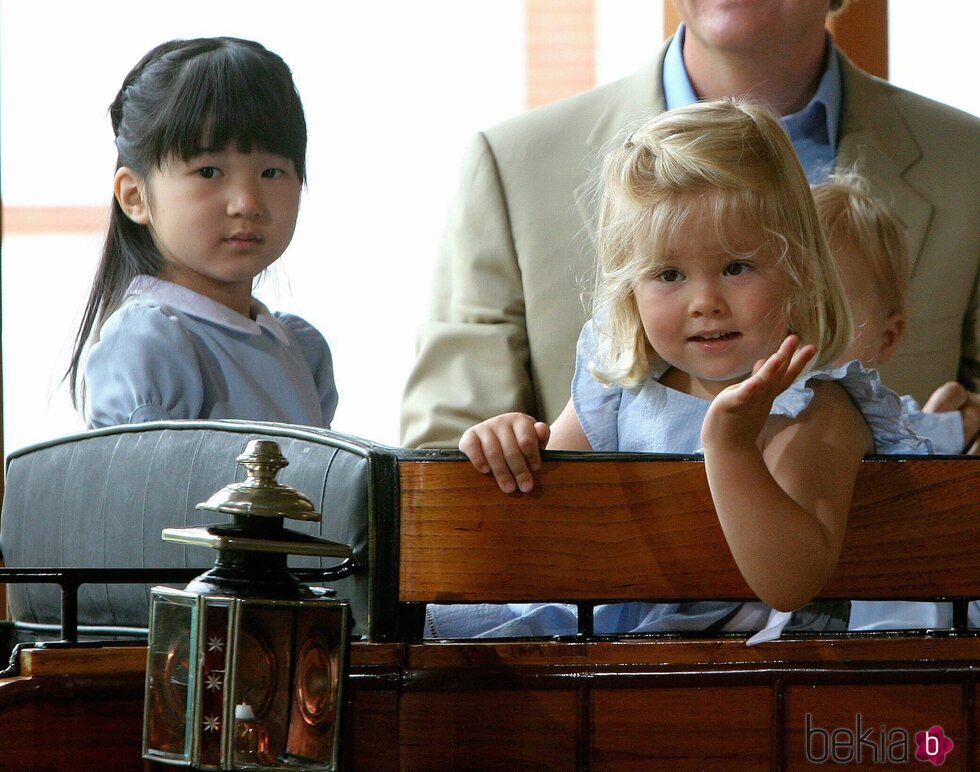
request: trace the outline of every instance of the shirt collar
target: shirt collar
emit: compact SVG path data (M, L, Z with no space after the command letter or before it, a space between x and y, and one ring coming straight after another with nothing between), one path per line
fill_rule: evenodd
M813 134L815 120L820 123L824 132L824 142L836 150L842 98L842 89L839 59L836 47L828 34L827 41L827 54L824 71L814 96L803 110L782 119L792 137L798 128L799 133ZM685 67L682 53L686 26L681 22L667 49L663 64L663 88L667 110L685 106L698 100Z
M665 103L668 110L686 106L697 101L697 96L691 83L684 64L682 53L685 34L685 25L681 23L668 46L664 59L662 74Z
M839 58L836 47L828 35L827 40L827 53L824 71L814 95L810 101L801 111L781 118L792 138L805 135L829 145L836 151L842 99L842 90Z
M198 319L212 323L233 331L250 335L259 335L266 330L285 345L289 345L289 339L278 320L260 300L251 298L250 313L253 318L245 317L222 304L195 291L172 282L148 275L139 275L132 280L125 295L149 299Z

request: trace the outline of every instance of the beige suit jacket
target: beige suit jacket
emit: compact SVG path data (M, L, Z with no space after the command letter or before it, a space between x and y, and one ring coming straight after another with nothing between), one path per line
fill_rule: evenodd
M465 157L459 193L450 214L434 277L431 320L420 328L416 362L407 384L402 409L402 443L412 447L454 447L465 428L496 414L519 410L551 423L568 402L577 336L589 313L587 295L595 258L588 225L595 208L591 180L604 148L626 128L663 111L662 52L655 61L629 77L513 118L475 137ZM980 391L978 288L980 269L980 120L867 75L841 55L844 100L838 145L838 165L857 165L876 193L889 203L908 229L913 266L909 331L895 360L882 370L885 384L923 400L941 383L956 378Z

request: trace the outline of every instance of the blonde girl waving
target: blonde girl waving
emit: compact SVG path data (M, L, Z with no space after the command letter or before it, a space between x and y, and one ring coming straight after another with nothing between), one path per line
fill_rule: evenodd
M503 492L530 491L540 459L539 448L701 454L719 521L737 564L750 587L764 603L620 604L597 611L597 632L685 629L757 630L768 624L779 632L789 615L770 615L768 607L788 612L801 608L819 592L835 568L845 532L859 461L870 452L928 452L928 443L912 433L895 405L898 399L856 362L833 368L851 340L851 322L846 297L818 221L806 177L780 121L763 108L742 100L718 100L664 113L644 125L604 157L597 236L599 261L593 316L580 335L570 401L552 427L520 413L498 416L469 429L459 444L480 471L494 474ZM813 611L793 621L801 626L844 627L842 613Z

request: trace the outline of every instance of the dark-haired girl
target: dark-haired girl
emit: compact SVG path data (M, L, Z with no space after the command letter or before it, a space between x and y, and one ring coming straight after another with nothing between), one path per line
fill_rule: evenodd
M77 404L81 400L86 421L92 427L170 418L242 418L329 427L337 402L330 351L321 333L297 316L272 313L252 295L253 280L282 255L293 237L305 175L306 127L302 105L285 61L256 42L230 38L209 38L166 42L147 53L127 76L110 109L118 155L111 217L103 254L80 326L67 375Z

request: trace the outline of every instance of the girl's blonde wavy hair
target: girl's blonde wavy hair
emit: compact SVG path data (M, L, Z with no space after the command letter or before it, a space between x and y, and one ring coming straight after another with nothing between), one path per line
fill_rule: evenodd
M853 169L831 175L827 180L812 189L816 210L832 253L854 252L862 262L864 268L873 277L880 301L886 313L897 313L907 317L910 271L910 258L906 230L893 212L879 199L872 194L866 180Z
M673 110L651 119L605 155L599 180L598 261L593 313L597 336L596 358L590 367L597 380L630 388L645 380L659 358L645 335L633 293L634 284L653 266L663 261L674 234L683 227L713 228L723 246L733 223L761 234L758 248L771 250L785 274L789 290L783 310L793 332L819 348L813 367L823 366L836 360L850 344L852 333L851 316L834 261L820 227L809 186L794 149L779 120L764 107L742 99L720 99ZM744 254L744 245L731 245L733 255Z

